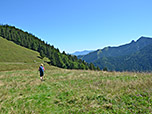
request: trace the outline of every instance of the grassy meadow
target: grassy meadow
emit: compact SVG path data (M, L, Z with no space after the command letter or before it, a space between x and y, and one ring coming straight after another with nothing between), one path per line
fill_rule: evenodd
M17 45L12 42L6 40L0 37L0 114L103 114L108 114L112 113L121 114L125 114L136 113L134 114L152 113L152 73L141 73L119 72L110 72L82 70L69 70L57 68L49 65L45 64L45 69L46 69L44 77L45 81L41 82L39 76L38 68L40 63L44 63L49 60L46 58L40 60L39 53L36 52Z
M1 37L0 38L0 71L7 71L14 70L19 69L17 70L31 69L31 70L40 65L40 63L44 63L44 61L47 62L49 61L49 59L45 57L46 58L42 59L40 58L40 54L37 52L26 48L18 45Z
M0 38L0 64L1 62L4 63L9 63L10 65L10 62L19 64L22 63L20 64L25 63L37 63L42 62L42 61L39 56L39 53L37 52L26 48L18 45L1 37ZM43 60L48 61L48 59L46 58Z
M39 78L39 74L37 70L37 64L35 67L31 69L14 70L6 71L0 71L0 113L5 114L51 114L65 114L69 113L76 114L81 114L85 113L92 114L96 113L99 114L104 113L102 114L118 113L116 114L131 113L152 113L152 74L148 73L144 73L114 72L92 71L72 70L61 69L54 67L50 66L46 66L45 77L44 76L45 81L41 82Z

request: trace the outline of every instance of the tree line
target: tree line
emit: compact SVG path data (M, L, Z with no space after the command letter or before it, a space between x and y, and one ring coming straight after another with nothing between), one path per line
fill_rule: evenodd
M55 66L62 68L69 69L82 69L89 70L87 69L94 70L100 70L100 68L99 67L95 67L93 63L87 63L83 60L79 59L75 56L68 54L66 54L64 50L62 53L56 48L54 46L47 43L43 41L37 37L30 33L26 32L22 31L24 30L19 29L14 26L6 25L0 25L0 36L19 45L35 51L39 52L41 57L43 58L45 57L49 58L50 61L49 64Z

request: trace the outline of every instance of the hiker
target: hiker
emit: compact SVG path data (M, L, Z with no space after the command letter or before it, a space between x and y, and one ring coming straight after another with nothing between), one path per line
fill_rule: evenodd
M43 80L44 72L45 70L43 66L43 64L41 64L39 68L40 74L40 78L42 82Z

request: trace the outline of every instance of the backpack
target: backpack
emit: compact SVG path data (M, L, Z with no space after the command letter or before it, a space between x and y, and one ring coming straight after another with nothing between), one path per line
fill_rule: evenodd
M40 72L44 72L44 70L42 66L39 67Z

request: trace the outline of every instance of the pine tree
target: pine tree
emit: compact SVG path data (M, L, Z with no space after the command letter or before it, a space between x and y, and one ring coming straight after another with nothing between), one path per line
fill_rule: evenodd
M49 57L51 65L57 66L56 60L54 54L51 54L51 55L50 59Z
M105 67L104 66L103 71L108 71L107 67Z
M42 49L40 52L41 59L42 57L42 60L45 56L44 52L43 51Z
M95 65L94 67L93 63L90 63L90 67L89 65L90 70L95 70Z
M100 66L97 66L97 70L99 71L102 70L98 67Z

